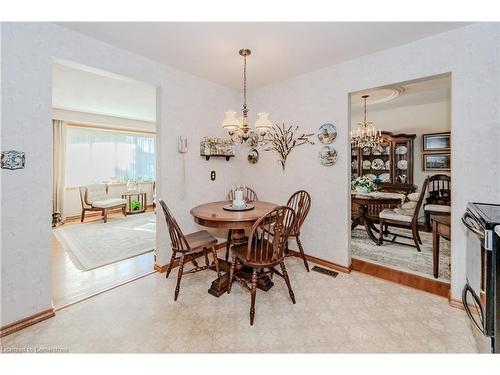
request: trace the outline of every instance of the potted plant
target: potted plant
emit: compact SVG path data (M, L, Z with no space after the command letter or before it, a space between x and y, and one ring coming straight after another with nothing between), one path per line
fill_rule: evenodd
M130 203L130 207L131 211L137 211L141 209L141 202L138 200L132 200Z
M378 189L378 187L369 177L365 176L361 176L356 178L351 182L351 189L354 190L359 193L368 193L374 191Z

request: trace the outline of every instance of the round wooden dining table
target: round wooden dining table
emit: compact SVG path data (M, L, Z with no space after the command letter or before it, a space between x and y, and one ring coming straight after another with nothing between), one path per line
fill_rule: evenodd
M229 211L222 208L232 202L226 201L218 201L204 204L195 207L190 210L195 222L202 226L212 228L232 230L232 244L237 244L245 241L245 229L251 228L257 220L278 206L274 203L262 201L254 201L250 203L255 206L253 209L244 211ZM220 258L218 260L221 276L213 281L211 286L208 292L212 295L219 297L227 291L229 280L229 273L230 263ZM265 278L259 278L257 288L267 291L274 285L269 277ZM237 271L241 277L245 277L251 278L251 272L241 266Z

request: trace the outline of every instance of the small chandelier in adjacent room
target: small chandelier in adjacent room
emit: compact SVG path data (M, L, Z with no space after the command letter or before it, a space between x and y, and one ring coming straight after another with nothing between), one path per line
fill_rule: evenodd
M247 100L246 83L247 79L246 74L246 59L252 52L248 49L242 49L238 52L244 58L243 81L243 89L244 99L242 111L243 116L237 119L235 111L227 111L226 116L222 124L223 127L231 137L235 135L240 139L241 143L246 142L250 137L253 130L248 124L248 113ZM269 113L261 112L254 126L256 135L262 139L272 127L272 122L268 119Z
M367 147L373 147L379 145L384 142L384 138L380 129L378 130L374 127L373 122L368 122L366 114L367 101L368 95L363 95L362 97L364 100L364 118L363 122L358 123L358 127L355 132L351 130L351 146L360 148Z

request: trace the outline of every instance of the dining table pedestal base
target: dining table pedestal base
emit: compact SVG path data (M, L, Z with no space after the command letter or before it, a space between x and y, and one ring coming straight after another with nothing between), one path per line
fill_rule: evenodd
M226 261L222 259L218 259L219 268L221 273L221 276L214 280L211 285L210 289L208 289L208 293L216 297L219 297L225 293L227 293L229 282L229 272L231 263ZM238 269L238 265L234 273L239 277L243 278L248 281L251 281L252 273L252 269L248 267L240 266ZM267 291L273 287L273 283L270 277L267 276L258 278L257 288L258 288L264 291ZM216 271L214 263L209 268ZM235 280L233 283L237 281Z

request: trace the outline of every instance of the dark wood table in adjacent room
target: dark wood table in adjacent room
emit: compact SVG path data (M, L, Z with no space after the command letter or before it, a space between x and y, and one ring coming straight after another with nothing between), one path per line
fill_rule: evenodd
M232 243L237 244L245 241L245 229L251 228L258 219L278 206L273 203L262 201L258 201L250 202L254 205L253 209L245 211L230 211L224 210L223 206L231 203L228 201L219 201L204 204L194 207L190 212L197 224L210 228L225 229L232 229ZM208 292L214 296L219 297L227 291L229 280L229 273L230 263L222 259L218 259L219 267L222 273L221 277L214 280ZM259 278L257 288L267 291L274 285L269 277L264 278ZM251 278L252 271L242 267L236 270L240 276Z
M401 204L401 198L391 198L379 196L374 196L367 194L361 194L351 193L351 220L352 218L351 230L355 228L359 225L364 225L364 226L369 237L377 244L379 243L378 238L374 235L374 231L378 233L378 229L373 224L379 222L379 214L383 209L390 208L394 208Z

